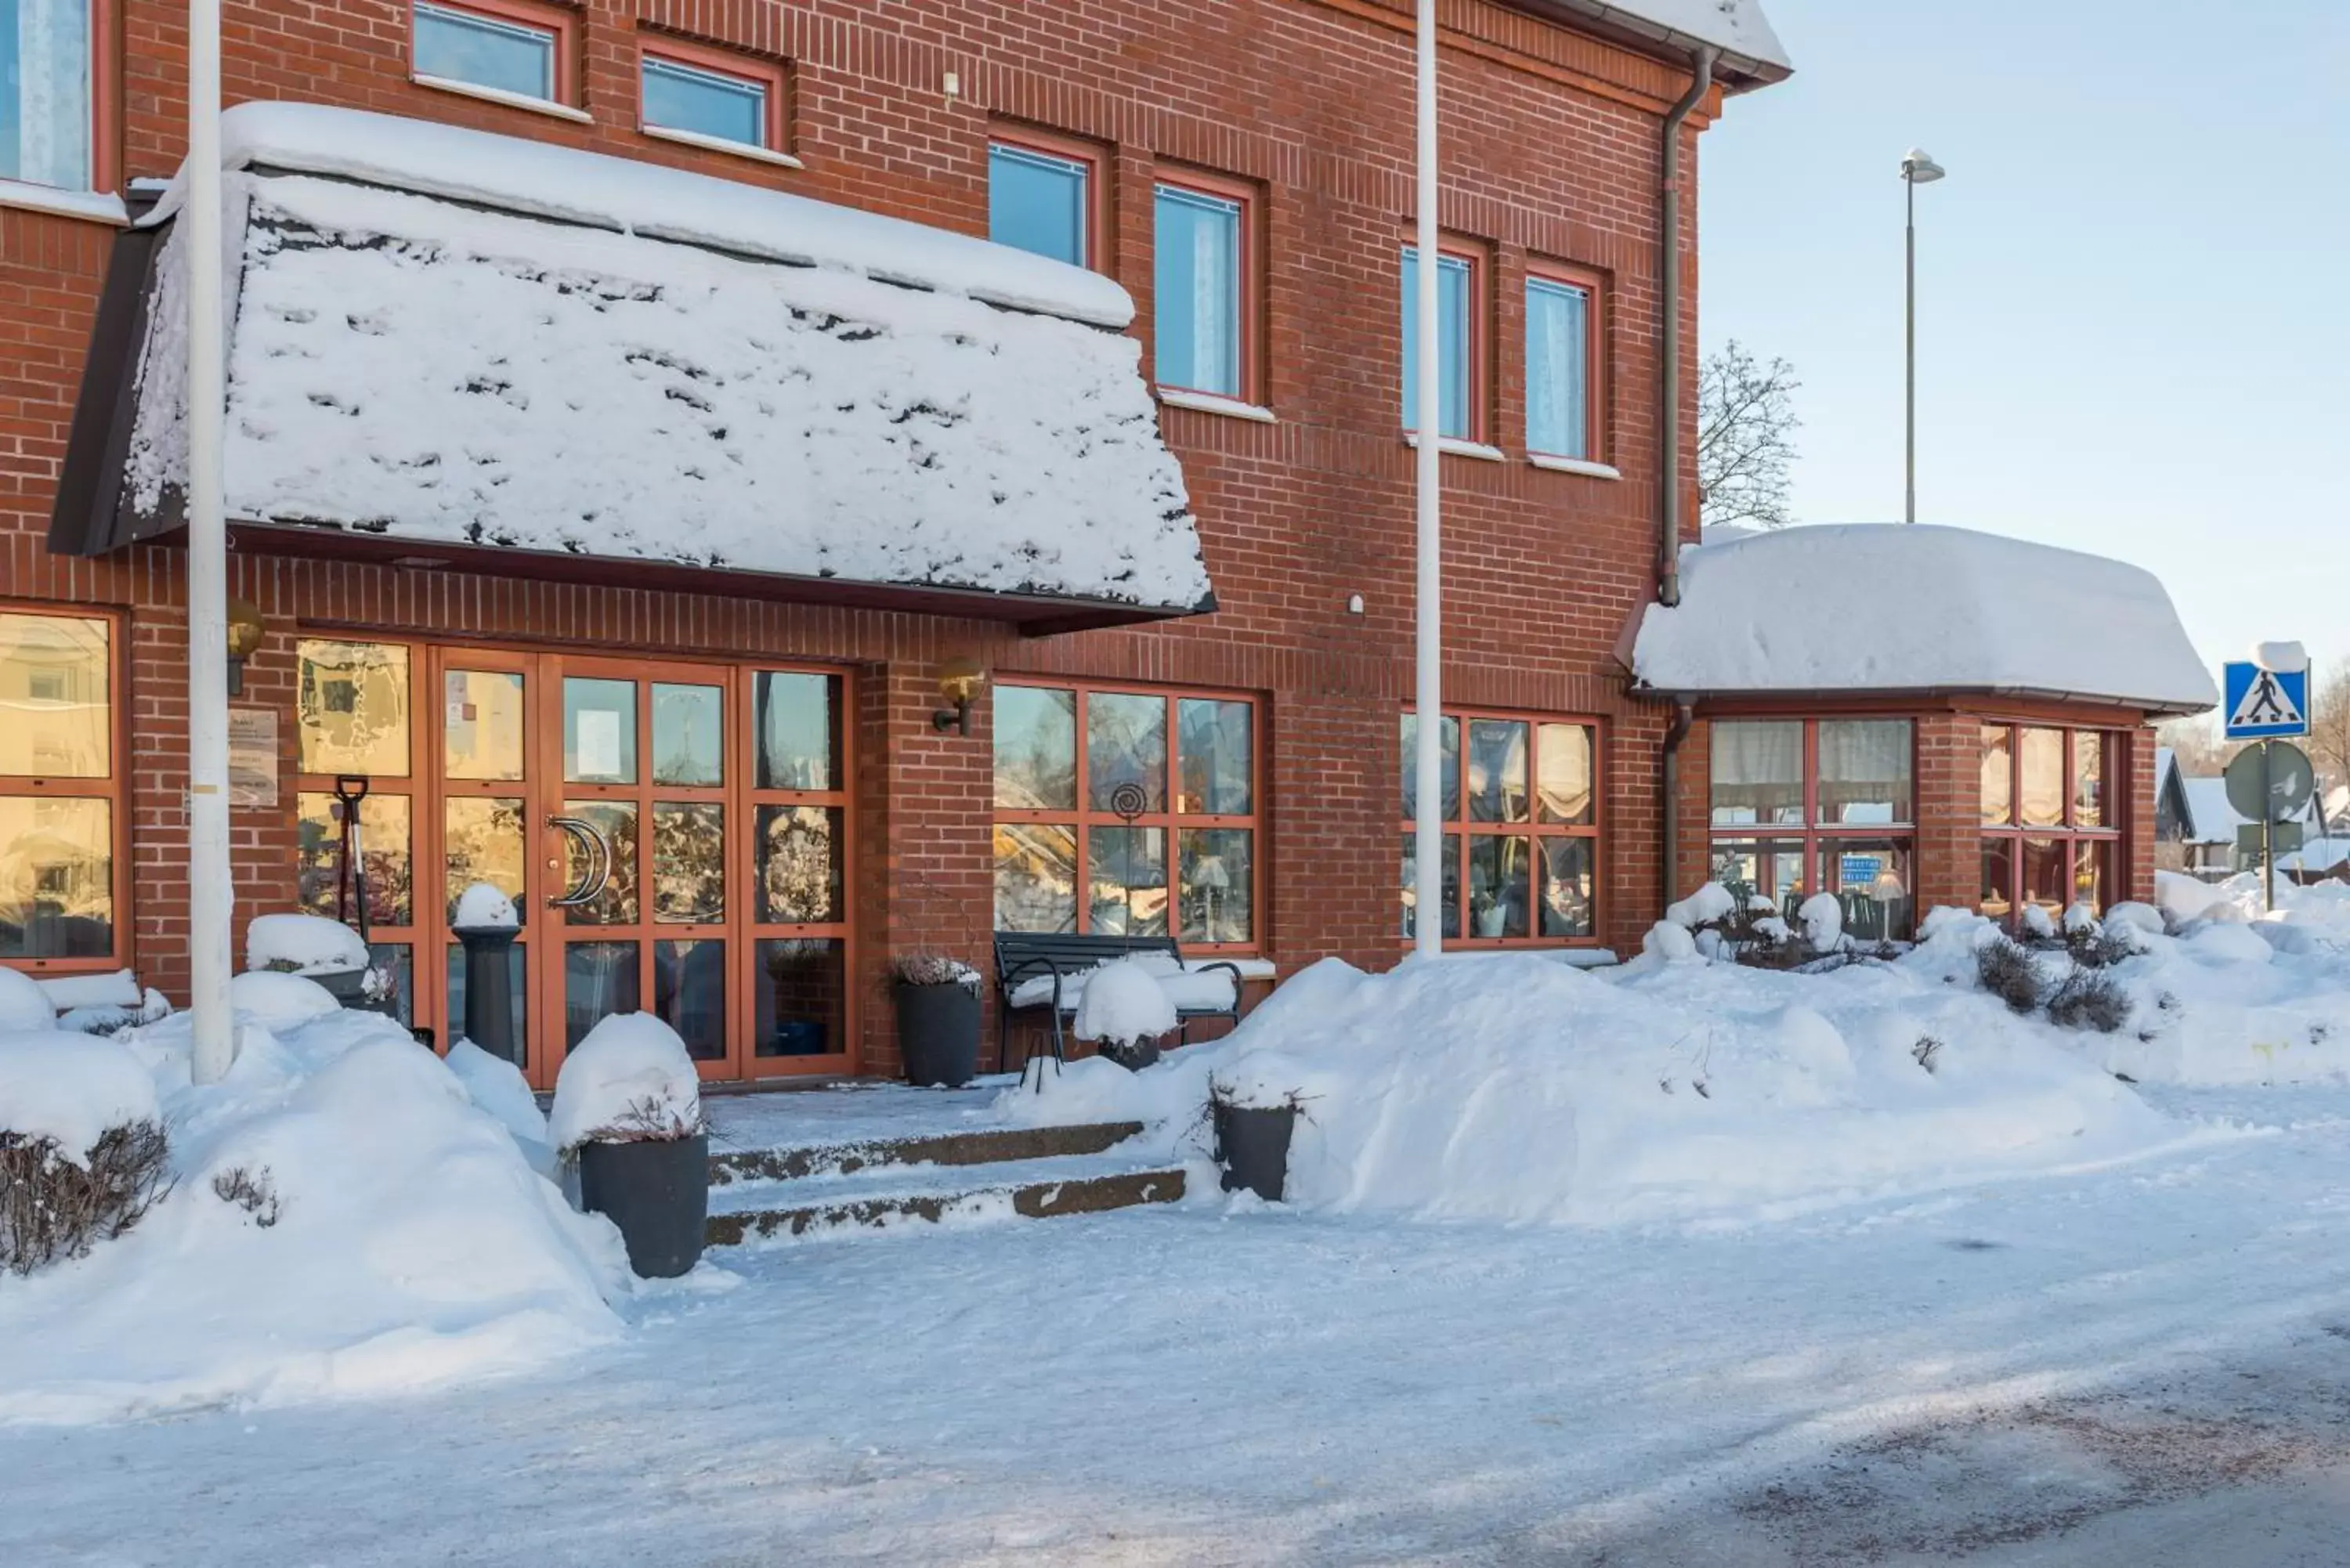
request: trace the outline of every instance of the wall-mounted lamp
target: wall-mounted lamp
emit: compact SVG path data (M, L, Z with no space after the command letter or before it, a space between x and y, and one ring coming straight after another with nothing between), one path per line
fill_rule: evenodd
M970 732L970 713L972 701L987 681L986 670L976 659L961 656L946 660L941 669L939 689L942 698L953 706L932 712L933 728L941 732L951 729L966 737Z
M264 638L265 627L259 610L250 601L232 597L226 604L227 680L228 696L242 696L244 661L257 650Z

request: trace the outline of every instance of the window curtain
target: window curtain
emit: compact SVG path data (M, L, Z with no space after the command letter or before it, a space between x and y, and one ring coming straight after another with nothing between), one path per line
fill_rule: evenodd
M1911 730L1908 721L1824 721L1819 727L1821 815L1826 823L1886 823L1908 820L1910 813Z
M1587 458L1588 400L1588 297L1583 291L1535 280L1529 283L1527 294L1528 445L1531 451L1574 458Z
M1718 825L1800 821L1803 797L1803 724L1793 722L1715 722L1711 743L1712 820Z
M0 78L0 176L81 191L91 184L91 58L88 0L0 0L0 42L9 50Z
M1201 211L1193 218L1191 242L1192 302L1192 360L1200 389L1232 396L1238 395L1236 337L1238 325L1235 296L1235 220L1221 211Z

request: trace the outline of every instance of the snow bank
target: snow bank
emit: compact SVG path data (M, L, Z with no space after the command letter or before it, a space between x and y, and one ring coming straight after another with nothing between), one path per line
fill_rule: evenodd
M257 916L249 924L246 940L246 962L248 971L277 971L300 974L340 971L368 967L369 952L355 930L338 921L306 913L284 913Z
M51 1030L57 1027L57 1009L52 998L37 981L17 971L0 966L0 1032L25 1032Z
M504 1125L535 1170L553 1178L556 1163L546 1115L541 1110L522 1070L516 1064L485 1052L462 1036L452 1046L444 1061L473 1105Z
M118 1043L45 1027L31 1031L0 1033L0 1132L31 1139L54 1138L64 1159L85 1166L90 1150L108 1130L129 1124L161 1119L155 1085L137 1056Z
M650 1136L684 1136L702 1128L699 1078L693 1061L675 1031L652 1013L608 1015L567 1055L560 1070L547 1133L555 1147L566 1156L583 1143L602 1139L621 1140Z
M191 1086L189 1023L182 1014L108 1042L70 1041L131 1057L161 1106L172 1134L172 1189L130 1234L0 1293L0 1420L79 1422L220 1404L275 1405L319 1396L399 1391L533 1366L615 1336L619 1325L606 1299L629 1289L619 1236L604 1220L574 1213L553 1184L532 1173L504 1128L471 1106L456 1077L389 1019L340 1010L281 1038L246 1021L234 1068L219 1085Z
M1123 1046L1173 1033L1178 1026L1177 1007L1159 980L1140 964L1129 960L1101 965L1088 975L1075 1014L1073 1032L1077 1039Z

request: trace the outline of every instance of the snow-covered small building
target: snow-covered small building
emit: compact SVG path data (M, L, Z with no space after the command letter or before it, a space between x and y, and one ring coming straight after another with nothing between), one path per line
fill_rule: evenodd
M1926 525L1854 524L1737 534L1682 552L1679 603L1648 606L1627 630L1626 654L1636 691L1673 704L1676 713L1667 784L1677 884L1721 879L1791 909L1816 891L1845 902L1847 928L1864 935L1907 936L1924 909L1952 904L1999 915L2150 895L2155 861L2155 721L2210 708L2218 694L2159 581L2123 562L1988 534Z

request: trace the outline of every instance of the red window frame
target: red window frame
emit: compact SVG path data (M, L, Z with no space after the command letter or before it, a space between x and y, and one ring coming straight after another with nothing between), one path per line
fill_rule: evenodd
M1102 147L1077 138L1026 125L1000 124L991 127L987 143L990 153L997 147L1084 165L1086 172L1085 268L1108 275L1107 158Z
M419 4L551 34L554 39L555 88L553 97L544 101L574 108L578 96L578 15L567 7L525 0L409 0L409 47L411 78L429 85L449 79L421 73L416 65L414 48L414 16ZM475 84L459 82L462 87L484 92L495 90Z
M1091 932L1090 867L1092 830L1098 828L1159 828L1166 833L1164 854L1170 907L1167 932L1186 953L1260 954L1267 945L1269 866L1266 796L1265 704L1262 695L1243 691L1092 681L1044 676L1005 678L997 686L1073 692L1075 749L1072 808L1016 808L992 806L993 826L1036 826L1071 828L1075 837L1075 931ZM1100 696L1135 696L1163 699L1167 706L1166 803L1162 808L1127 818L1091 804L1087 711L1089 699ZM1251 936L1243 943L1185 940L1177 903L1181 830L1241 828L1251 832ZM1184 700L1242 702L1250 708L1250 814L1215 814L1180 811L1181 755L1179 703Z
M1983 717L1979 722L1978 761L1993 731L2007 734L2009 779L2006 816L1994 820L1981 810L1984 882L1988 882L1988 857L1995 845L2004 845L2007 856L2004 905L1983 886L1978 911L2008 920L2021 919L2022 910L2032 903L2058 916L2077 898L2054 907L2028 898L2023 849L2026 840L2052 840L2062 849L2077 896L2079 855L2084 845L2102 846L2104 857L2100 909L2112 903L2127 868L2120 861L2128 816L2127 789L2116 786L2127 763L2123 732L2113 729ZM2059 825L2028 825L2022 822L2023 763L2022 735L2027 731L2055 732L2064 737L2063 815ZM2100 800L2095 825L2081 822L2079 758L2085 739L2100 748Z
M108 629L109 772L102 777L53 777L26 774L0 776L0 797L33 799L78 798L102 799L109 803L111 948L107 954L78 957L0 957L0 965L40 978L106 972L134 966L131 895L131 832L129 783L130 728L128 619L124 614L102 606L47 601L0 600L0 614L101 621Z
M765 90L765 111L759 150L780 153L786 151L788 72L784 63L662 35L639 33L637 119L639 130L691 136L729 145L751 145L726 142L724 138L707 138L681 128L653 126L645 119L643 84L644 62L650 58L759 87Z
M1765 713L1722 714L1709 720L1709 792L1706 815L1709 845L1749 842L1798 847L1802 857L1796 887L1806 897L1830 888L1826 857L1845 843L1884 841L1906 852L1910 868L1908 890L1913 929L1916 918L1919 796L1918 722L1915 713L1860 711L1806 717ZM1878 823L1829 823L1822 820L1819 741L1823 723L1897 722L1909 725L1909 812L1906 819ZM1802 819L1801 823L1715 823L1711 795L1711 746L1722 727L1740 723L1801 724ZM1912 931L1887 932L1905 940Z
M1528 260L1525 284L1540 283L1579 290L1587 299L1586 354L1586 453L1551 453L1533 445L1531 423L1525 432L1528 453L1601 463L1608 461L1608 399L1611 386L1606 353L1608 295L1607 276L1595 269L1540 259ZM1523 368L1527 408L1531 408L1531 359Z
M1537 712L1448 705L1440 711L1461 726L1455 759L1456 810L1442 820L1448 850L1456 857L1456 926L1462 934L1471 930L1469 860L1473 839L1483 837L1529 838L1527 935L1521 937L1445 936L1441 944L1448 950L1596 948L1606 929L1605 825L1607 736L1603 722L1595 715ZM1479 720L1527 724L1528 818L1523 822L1471 822L1467 773L1470 758L1469 724ZM1590 931L1576 937L1545 936L1540 930L1540 855L1543 839L1577 837L1589 843L1592 883ZM1587 821L1575 825L1539 821L1541 731L1544 725L1573 726L1586 731L1589 737L1592 804ZM1399 725L1399 780L1410 775L1414 758L1401 753ZM1416 831L1417 823L1407 816L1400 825L1407 841ZM1416 939L1401 931L1399 920L1398 944L1409 948ZM1407 705L1400 718L1414 718L1417 710Z
M1490 258L1481 246L1443 239L1439 245L1439 257L1455 259L1467 265L1469 284L1467 307L1469 339L1467 375L1468 427L1465 435L1440 435L1440 440L1464 441L1483 445L1489 439L1491 343ZM1407 437L1417 436L1409 421L1409 412L1402 410L1402 337L1399 338L1399 420ZM1397 251L1399 297L1407 253L1417 253L1417 238L1406 236ZM1399 322L1412 301L1399 298ZM1440 306L1440 346L1442 340Z
M1156 200L1160 190L1171 190L1239 204L1237 311L1239 389L1231 393L1187 387L1158 378L1154 317L1153 373L1157 386L1256 403L1264 401L1260 361L1261 261L1261 202L1257 188L1246 181L1185 169L1159 174L1153 182L1153 244L1159 243L1156 229Z

